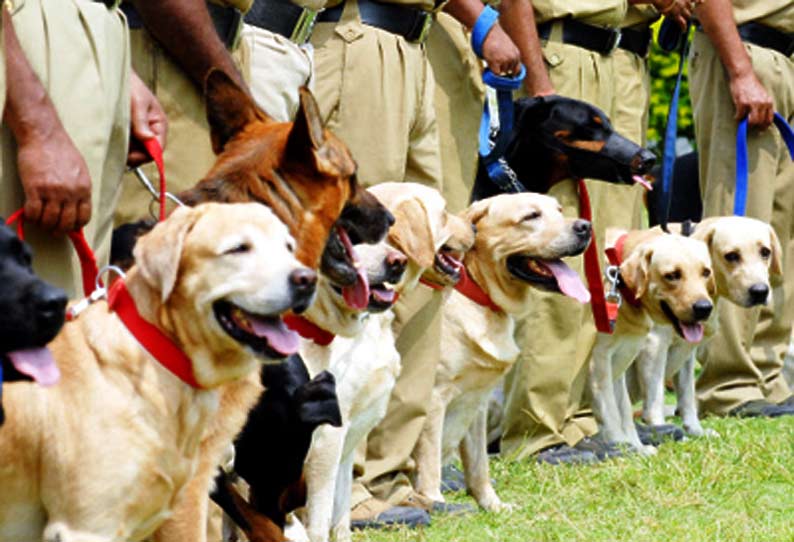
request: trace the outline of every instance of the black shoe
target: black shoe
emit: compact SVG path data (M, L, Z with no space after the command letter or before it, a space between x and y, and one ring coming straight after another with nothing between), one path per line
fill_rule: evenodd
M453 464L448 464L442 468L442 474L441 491L444 493L452 493L466 490L465 477L462 471Z
M744 418L751 417L767 417L772 418L787 415L794 415L794 406L788 405L784 403L778 405L764 400L752 400L740 405L729 412L728 416Z
M625 455L623 450L618 446L612 443L607 443L602 441L597 438L585 437L574 446L574 448L583 452L588 452L593 454L601 461L608 459L623 457Z
M377 529L398 526L404 526L410 528L414 528L429 525L431 520L428 512L420 508L411 507L395 506L384 511L371 519L355 519L351 521L351 530L368 529Z
M564 464L572 465L581 464L590 464L598 461L598 457L590 451L582 450L564 444L544 449L535 456L536 460L539 464L561 465Z
M794 394L783 401L779 403L777 403L777 406L787 408L794 408Z
M473 505L466 503L451 503L447 502L433 501L431 509L431 512L435 514L440 514L456 516L474 513L478 510Z
M640 440L644 445L658 446L667 441L682 441L685 437L685 433L681 428L673 424L651 425L647 425L635 422L635 424Z

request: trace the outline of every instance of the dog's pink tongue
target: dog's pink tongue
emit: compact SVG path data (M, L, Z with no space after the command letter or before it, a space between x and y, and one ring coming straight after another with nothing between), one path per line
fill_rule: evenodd
M56 384L60 378L60 372L50 351L46 347L21 350L8 353L7 355L17 371L30 377L39 384L43 386L50 386Z
M704 327L701 323L697 323L691 324L680 323L681 330L684 338L687 342L692 343L699 343L703 339L704 333Z
M250 314L246 315L251 325L253 332L259 337L266 339L271 349L286 357L297 352L299 348L300 338L297 333L289 329L281 319L275 318L262 319L257 318Z
M639 184L645 188L646 190L651 191L653 190L653 185L644 178L638 175L633 175L632 179L635 183Z
M390 304L394 303L396 297L396 293L394 290L390 290L383 288L372 289L372 296L380 302Z
M346 231L341 227L337 227L337 233L350 260L356 267L356 282L351 286L342 287L343 300L352 308L360 310L366 309L369 303L370 291L365 269L358 265L358 259L350 239Z
M561 259L553 261L543 261L543 264L551 271L555 278L560 291L564 294L575 299L581 303L589 303L591 298L589 291L582 282L578 274L564 263Z

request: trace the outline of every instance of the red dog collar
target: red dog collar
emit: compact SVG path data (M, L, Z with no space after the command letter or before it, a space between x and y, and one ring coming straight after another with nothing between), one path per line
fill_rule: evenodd
M453 288L466 297L479 305L490 309L497 312L503 312L502 308L495 304L490 297L468 274L465 266L460 266L459 270L460 276L458 281ZM435 290L443 290L444 286L423 279L419 279L421 283Z
M623 261L623 250L627 236L627 234L622 234L616 241L614 246L610 247L605 250L609 262L614 266L619 267ZM620 291L623 298L631 305L636 307L640 305L639 301L631 290L626 286L625 281L620 281Z
M192 368L192 362L182 350L166 335L157 327L142 317L139 313L132 297L127 289L123 279L117 279L108 291L108 300L109 308L116 313L125 326L146 351L158 361L161 365L190 386L197 389L204 388L196 381Z
M283 316L283 321L288 328L296 332L304 338L309 339L321 346L327 346L334 340L335 335L317 325L316 324L301 316L291 314Z

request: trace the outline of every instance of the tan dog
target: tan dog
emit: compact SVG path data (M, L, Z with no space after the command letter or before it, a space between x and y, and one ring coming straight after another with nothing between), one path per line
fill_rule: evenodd
M637 357L648 334L655 325L670 326L689 343L700 343L704 334L704 323L714 308L711 299L716 290L708 248L702 241L652 230L624 232L610 228L607 232L606 246L614 246L625 233L619 274L625 286L623 300L613 334L598 333L590 362L590 385L593 412L599 425L600 438L609 443L623 443L646 455L655 454L656 447L642 445L633 418L633 411L625 379L627 370Z
M261 362L284 356L297 347L297 337L286 329L278 316L287 310L304 308L311 301L316 275L295 260L293 239L271 211L259 204L209 205L179 209L140 240L135 250L136 265L127 274L126 286L142 316L166 334L192 360L192 372L202 389L192 388L172 374L144 350L104 300L96 303L67 325L50 345L62 373L61 383L49 389L26 383L13 384L4 389L9 415L0 435L0 451L4 464L0 477L0 541L43 540L48 542L139 541L153 534L168 516L184 486L197 467L200 441L219 407L219 386L255 371Z
M782 278L782 257L780 243L772 227L765 223L751 218L732 216L709 218L696 225L691 236L706 243L713 265L716 288L715 304L722 298L739 306L748 308L766 303L771 290L770 277ZM678 410L685 431L691 436L701 436L707 433L699 421L695 396L695 353L698 346L685 341L668 326L654 326L637 360L636 368L643 400L643 419L651 426L664 424L664 379L674 379L677 394ZM715 311L706 323L704 342L712 336L718 325L717 312ZM670 225L677 232L681 225Z
M400 371L400 357L395 347L392 329L393 313L389 309L395 297L383 290L383 284L394 283L394 291L403 294L413 288L421 277L442 284L450 284L457 280L458 266L453 258L468 250L474 241L471 225L460 218L446 212L444 198L435 190L415 183L386 183L368 189L392 212L396 220L389 233L389 242L408 258L402 257L401 273L388 272L390 261L394 261L394 249L385 250L380 246L357 245L356 249L367 270L372 293L369 314L355 313L344 303L340 295L320 285L317 301L305 315L313 322L338 335L330 345L322 346L302 340L301 353L312 376L327 368L336 376L337 394L343 422L341 427L322 426L316 430L305 468L307 491L306 528L311 542L350 540L350 505L353 463L356 448L385 415L389 399Z
M459 447L468 488L481 507L490 510L498 510L504 507L490 483L486 437L486 409L489 393L517 359L519 351L513 337L515 320L531 311L530 294L532 288L563 292L583 302L589 301L589 295L577 274L563 263L559 258L581 254L590 241L591 227L588 221L565 218L556 199L538 194L524 193L497 196L476 202L462 215L476 227L475 245L465 256L464 263L469 276L492 299L495 309L483 307L457 291L452 292L443 309L442 355L436 376L428 417L414 454L417 465L416 491L436 501L444 501L440 490L441 466Z

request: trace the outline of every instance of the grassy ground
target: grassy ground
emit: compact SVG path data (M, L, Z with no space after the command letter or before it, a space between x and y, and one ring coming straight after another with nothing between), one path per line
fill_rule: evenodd
M657 456L624 458L588 466L539 466L530 461L493 460L491 468L501 500L515 504L513 512L501 514L477 513L462 517L434 516L431 527L415 531L368 531L354 534L354 542L400 542L404 541L473 542L488 541L511 542L548 541L794 541L794 417L774 420L707 419L703 425L720 432L720 438L693 440L662 445ZM447 498L457 501L474 502L462 493Z

